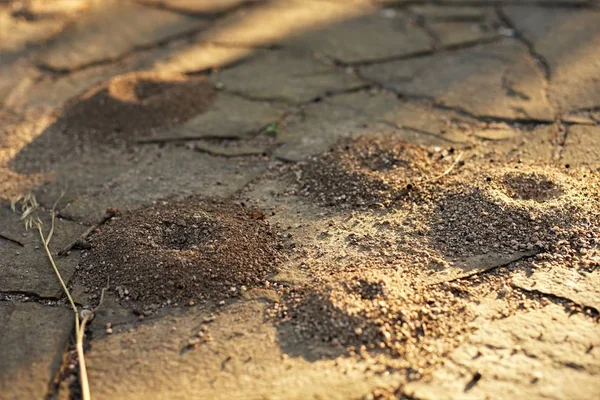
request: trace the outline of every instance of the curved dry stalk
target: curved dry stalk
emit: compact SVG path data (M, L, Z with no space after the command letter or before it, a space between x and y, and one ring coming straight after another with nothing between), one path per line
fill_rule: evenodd
M85 316L80 327L80 325L78 309L60 273L48 246L50 241L51 234L49 234L48 238L45 238L42 228L42 222L38 219L36 223L38 230L41 239L48 258L58 278L75 314L75 324L76 346L78 357L80 372L80 380L83 400L91 400L91 396L89 386L85 361L83 345L83 338L85 330L85 325L90 317ZM53 214L51 233L53 232L54 224L54 216Z

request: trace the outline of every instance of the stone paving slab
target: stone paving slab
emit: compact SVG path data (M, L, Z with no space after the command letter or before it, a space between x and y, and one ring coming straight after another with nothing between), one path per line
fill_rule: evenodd
M535 52L541 56L549 69L550 79L548 90L548 96L551 102L557 109L561 113L582 109L597 107L600 83L597 78L600 74L600 64L597 53L600 46L600 28L598 24L600 17L600 10L567 10L556 8L537 8L505 7L505 13L516 28L531 45Z
M363 62L400 56L431 50L431 39L426 31L417 26L406 14L399 12L388 12L377 10L362 16L316 28L310 32L291 39L285 43L291 47L322 54L332 59L345 63Z
M0 304L0 389L3 399L9 400L36 399L46 398L52 380L60 364L63 352L67 345L74 319L72 311L61 307L51 307L33 303L7 302L3 300Z
M366 85L363 81L354 76L336 68L324 64L312 58L289 51L269 51L257 56L240 65L218 72L211 76L211 80L217 85L229 91L242 94L251 98L267 100L277 100L289 102L306 102L329 93L354 89Z
M600 275L597 271L593 272L577 271L573 269L559 268L554 268L550 270L535 271L530 275L522 273L516 275L512 280L513 284L518 287L530 291L535 291L553 295L571 300L574 303L600 310Z
M0 10L0 36L2 39L0 42L0 63L4 63L9 59L13 58L12 52L18 53L24 49L45 42L60 32L66 24L66 21L58 19L48 19L34 22L23 19L17 19L13 18L9 10Z
M544 77L529 56L526 47L514 40L507 39L498 42L450 52L441 52L435 55L367 66L360 69L360 74L366 78L404 95L430 99L445 106L459 108L475 115L515 119L535 119L552 121L553 111L543 94Z
M245 4L256 2L263 0L138 0L139 3L160 8L196 15L211 14L222 13Z
M49 46L42 53L39 57L39 62L48 67L60 71L77 69L90 64L117 59L136 48L152 45L171 37L198 30L208 25L208 21L178 14L146 7L129 2L107 2L100 3L67 29Z
M160 149L151 144L151 148L132 164L120 164L121 171L112 179L103 180L102 173L98 175L94 185L88 185L86 192L78 193L69 205L61 210L63 214L72 218L93 221L97 220L103 216L107 208L113 206L123 209L134 209L160 200L186 197L194 194L209 197L229 197L266 169L265 163L259 159L248 159L232 160L200 153L183 147L168 146ZM81 176L80 184L90 182ZM54 185L54 192L60 186ZM61 173L67 174L68 170Z
M169 137L188 137L199 138L206 137L213 138L217 137L230 138L247 138L254 135L267 126L278 121L285 112L284 107L264 102L251 101L225 92L219 93L216 100L207 111L188 121L182 125L165 134Z
M551 305L542 309L518 314L505 319L495 321L480 329L450 356L447 366L440 368L431 381L410 383L402 389L403 393L422 399L485 399L491 393L502 393L507 397L534 399L594 399L600 390L600 384L598 363L599 359L600 329L596 323L582 315L569 316L560 306ZM480 378L473 383L473 375L480 373Z
M284 40L303 35L312 30L342 21L348 20L375 10L373 6L367 2L343 2L291 0L260 2L253 7L242 9L227 16L205 31L200 36L203 42L233 45L240 45L258 47L268 47L281 44Z
M437 113L425 105L407 104L399 101L392 95L382 93L374 95L364 92L340 95L308 106L299 111L296 116L283 124L277 139L282 145L274 152L277 157L287 160L299 161L309 156L317 154L328 148L341 138L358 136L362 134L383 134L390 133L403 137L406 141L429 145L460 145L470 142L467 137L448 125L450 113Z
M247 399L249 392L256 398L287 399L320 398L344 399L367 394L370 386L388 384L393 380L393 375L363 374L366 365L355 367L348 360L309 362L300 357L289 357L279 348L276 329L269 323L262 322L266 304L263 296L261 299L244 301L215 312L215 321L208 324L202 322L210 314L194 308L147 321L131 330L124 327L111 336L98 337L88 356L91 390L99 398L141 399L151 397L178 399L188 398L191 392L199 398L226 399ZM207 328L207 333L214 339L190 349L185 347L203 325ZM261 343L259 349L252 343Z
M0 207L0 217L3 222L0 228L0 233L22 243L22 246L0 238L0 272L3 276L0 280L0 292L23 292L49 298L59 298L62 294L62 288L59 282L43 248L37 229L25 230L24 224L19 215L14 213L8 207ZM54 254L78 237L87 227L58 218L56 220L55 231L49 247ZM59 267L64 280L68 281L74 272L78 261L78 256L75 252L71 257L61 260ZM50 217L42 213L41 218L44 224L44 233L47 234L50 228Z
M565 142L565 146L562 155L563 162L576 166L579 165L586 165L592 168L596 169L600 168L600 149L598 145L600 138L600 127L596 126L572 126L569 129Z

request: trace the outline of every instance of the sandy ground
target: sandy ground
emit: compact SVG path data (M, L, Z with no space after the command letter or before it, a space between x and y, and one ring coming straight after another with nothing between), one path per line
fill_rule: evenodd
M78 362L73 344L73 314L35 229L26 229L22 215L25 194L39 203L34 214L48 234L55 210L55 228L49 247L79 308L96 310L85 335L85 355L93 398L146 399L308 399L597 399L600 395L600 103L599 3L591 0L494 1L262 0L0 1L0 388L3 398L80 399Z

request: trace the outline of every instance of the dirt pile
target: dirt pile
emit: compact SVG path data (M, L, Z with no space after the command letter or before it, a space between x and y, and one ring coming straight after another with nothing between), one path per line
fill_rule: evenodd
M408 190L411 186L438 176L451 166L456 155L453 149L430 148L404 142L393 136L369 136L343 140L326 153L312 158L307 162L301 164L297 172L301 186L301 193L316 200L320 203L328 206L353 207L375 207L388 205Z
M303 166L300 178L305 194L326 204L343 209L353 206L373 205L375 201L393 205L373 214L378 228L367 235L350 234L347 245L361 249L363 257L349 260L347 269L334 265L313 271L314 280L301 289L291 289L283 297L283 301L273 307L272 314L282 326L291 326L299 343L320 343L340 349L342 353L367 357L382 352L396 357L395 367L406 369L408 378L415 379L426 374L446 357L477 324L475 306L482 297L493 295L494 300L503 301L497 308L500 317L505 317L519 309L542 307L549 301L510 287L511 271L516 269L557 268L576 268L590 271L600 269L600 174L584 169L571 169L558 165L537 165L504 161L499 163L467 155L463 164L453 164L454 157L395 142L391 139L363 139L343 142L332 151ZM432 269L458 268L453 261L489 253L499 254L498 260L511 259L509 255L530 253L535 256L523 258L504 267L501 262L489 272L482 268L474 277L430 283L426 280ZM408 183L420 181L407 195L390 202ZM446 171L450 165L454 166L451 172L439 179L430 180ZM345 198L339 198L343 192L352 194ZM350 224L342 227L344 232L351 228ZM384 143L391 145L386 151Z
M208 299L216 300L238 295L247 288L264 282L276 269L283 257L281 251L283 245L264 219L264 214L257 210L252 210L233 204L209 203L194 198L183 201L153 206L128 213L107 223L92 239L92 248L82 262L76 278L95 291L105 286L109 279L111 290L117 294L124 304L144 309L150 309L170 304L181 305Z
M291 324L294 333L302 343L321 342L333 347L341 347L344 353L365 357L369 354L386 353L398 358L396 368L409 369L409 379L417 379L441 362L443 357L456 347L471 328L467 323L475 317L461 297L438 287L420 287L412 282L402 280L377 272L373 265L364 265L362 273L337 277L338 282L322 283L318 289L293 291L289 292L282 303L275 306L273 313L278 317L280 324Z
M67 105L55 125L72 139L78 138L100 143L112 144L128 142L142 136L147 136L154 130L180 124L193 117L204 112L215 100L217 92L209 82L202 78L192 78L176 74L160 74L146 72L142 73L131 73L119 76L90 90L84 94L71 100Z
M478 168L474 165L459 172L449 180L445 186L428 194L427 199L433 211L429 213L428 229L432 246L448 257L477 255L490 252L505 253L520 251L531 251L557 253L566 243L577 250L590 249L597 245L600 225L600 212L598 178L583 171L574 171L570 173L561 167L508 164L503 166L483 167Z

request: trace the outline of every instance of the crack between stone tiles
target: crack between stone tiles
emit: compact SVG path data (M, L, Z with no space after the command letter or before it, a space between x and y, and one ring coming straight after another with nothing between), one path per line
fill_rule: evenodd
M91 68L112 65L124 61L137 54L165 47L175 42L193 38L196 35L208 28L207 27L193 29L164 39L147 45L137 46L134 47L122 55L112 58L98 60L69 69L57 69L43 63L37 63L33 65L41 72L51 76L64 76L83 71ZM191 45L204 45L228 49L247 49L251 51L262 50L270 51L278 49L278 46L254 46L239 44L223 43L216 41L199 41ZM234 62L235 66L244 63L252 57L245 57ZM223 70L231 65L225 66L217 66L205 69L207 70L218 69ZM197 71L192 71L183 74L197 74Z
M554 293L542 291L537 289L528 289L522 286L513 283L513 287L519 290L528 294L534 294L546 298L551 301L563 303L564 302L570 303L582 309L582 314L589 318L597 319L600 315L599 310L592 306L577 302L567 297L554 294Z
M57 68L41 63L36 63L35 65L40 71L54 75L67 75L73 73L82 71L93 67L109 65L122 61L137 53L164 47L176 41L192 37L207 28L203 27L189 30L163 39L147 45L135 46L130 50L123 54L113 58L102 59L68 69Z
M427 26L425 17L421 15L415 13L409 9L406 9L405 12L414 23L418 27L430 38L431 42L431 46L435 52L435 50L443 47L442 45L441 38L432 30Z
M71 309L70 305L63 304L63 296L53 297L48 297L40 296L34 292L22 291L0 291L0 302L13 302L26 303L31 302L47 306L64 308Z
M486 38L449 45L434 49L423 50L405 54L369 60L349 62L343 62L339 60L334 61L344 67L360 67L399 61L423 58L439 54L458 50L467 49L481 45L497 42L503 39L502 35L497 37Z
M514 36L519 42L525 46L530 56L534 60L534 65L543 78L543 84L542 91L544 99L550 108L555 119L557 118L557 112L549 97L549 89L552 73L550 65L544 56L535 49L535 45L527 39L511 20L501 7L496 7L495 11L499 19L503 24L514 32Z
M501 122L509 124L534 125L551 125L555 123L555 121L551 120L524 118L510 118L486 115L480 115L474 114L460 107L444 105L436 102L434 98L428 96L408 94L402 93L382 85L382 89L395 94L400 100L405 100L409 101L413 100L420 101L425 101L430 106L435 109L453 112L461 116L469 118L482 122Z

